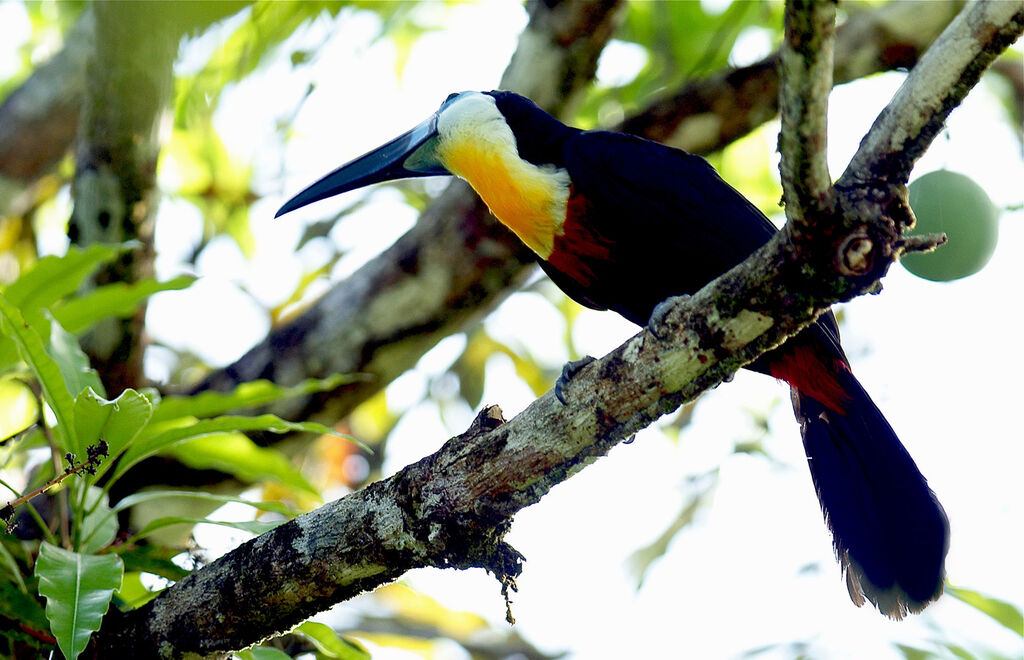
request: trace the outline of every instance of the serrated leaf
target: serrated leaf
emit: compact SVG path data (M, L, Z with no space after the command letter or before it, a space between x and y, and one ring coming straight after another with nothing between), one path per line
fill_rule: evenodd
M331 434L351 438L321 424L310 422L289 422L274 415L267 414L252 417L234 416L223 416L205 420L180 419L160 424L151 423L126 452L116 468L114 479L118 478L135 463L186 440L214 434L229 432L260 431L282 434L289 432L308 432L320 435Z
M45 400L55 415L58 425L55 431L55 439L61 449L66 451L76 446L73 412L73 401L67 390L58 365L45 349L41 337L26 321L20 310L0 294L0 322L5 334L14 339L21 357L32 371L39 383Z
M332 390L342 385L360 380L363 376L355 375L335 375L322 379L310 379L290 387L283 387L266 380L259 380L242 383L230 392L205 391L191 396L168 396L163 398L153 414L153 422L183 417L205 418L236 410L266 405L282 399Z
M95 483L113 463L114 458L124 451L148 422L152 414L153 407L148 397L132 389L125 390L116 400L109 401L97 394L90 388L80 393L75 402L75 411L76 435L79 443L78 452L84 452L85 448L102 439L108 444L108 457L97 469L96 475L89 475L89 483Z
M85 648L92 633L98 629L107 610L114 591L120 586L123 570L121 559L115 555L88 555L71 552L44 542L40 547L35 573L39 581L39 593L47 599L45 612L50 624L50 629L67 660L75 660Z
M1024 637L1024 613L1012 603L984 595L976 591L958 587L948 586L946 590L949 594L990 617L1019 636Z
M64 380L66 389L72 397L89 388L105 396L105 390L96 371L92 368L88 357L81 348L76 338L61 327L59 323L53 320L48 347L48 351L56 363Z
M186 289L196 280L191 276L180 276L169 280L161 282L151 279L146 279L133 283L119 282L99 287L83 295L67 301L53 309L54 318L70 333L77 334L83 332L103 318L112 317L126 318L134 314L141 302L156 292Z
M371 657L368 651L357 642L341 637L330 627L322 623L307 621L294 629L293 633L301 636L315 645L320 653L329 658L334 658L342 660L369 660Z
M204 436L187 440L165 452L193 469L215 469L232 475L247 483L254 483L269 479L318 497L318 492L291 463L285 455L275 449L259 447L242 433L225 433Z
M86 248L71 246L64 256L48 256L39 260L34 267L9 286L4 294L11 304L25 309L46 307L66 296L74 293L85 279L102 264L110 262L123 252L134 247L130 244L116 245L93 244Z

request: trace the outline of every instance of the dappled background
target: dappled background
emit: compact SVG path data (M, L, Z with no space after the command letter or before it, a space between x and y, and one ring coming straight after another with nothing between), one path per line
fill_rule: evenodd
M931 282L894 265L880 295L860 298L836 309L852 367L887 416L947 509L953 534L946 570L955 592L908 621L893 622L849 602L813 492L785 386L745 372L616 449L519 515L507 539L528 559L511 604L517 624L509 629L497 581L482 571L413 571L402 581L316 617L381 658L571 657L948 657L953 654L1020 657L1020 609L1024 601L1024 489L1019 296L1024 236L1020 45L969 96L911 177L945 169L968 175L990 197L998 237L993 256L977 273L950 282ZM302 322L314 301L344 282L411 228L449 182L431 178L357 191L273 220L279 204L317 177L421 122L452 91L496 88L530 16L520 3L259 3L189 27L175 59L170 108L158 116L152 234L120 237L151 241L150 275L167 285L147 301L135 384L177 393L218 382L277 326ZM519 287L444 339L340 420L324 399L301 407L303 414L351 435L373 452L334 436L208 436L169 448L181 484L309 509L418 460L464 429L483 404L499 404L508 419L550 388L566 359L605 354L637 330L615 315L582 309L533 270L510 280ZM781 3L628 3L588 85L561 114L568 123L587 128L624 126L691 80L712 79L727 67L751 67L775 51L781 36ZM47 255L64 255L79 236L70 223L75 157L65 146L50 163L28 164L35 135L21 136L26 146L0 159L0 286L14 282ZM714 111L695 111L700 118L663 137L705 153L723 177L781 224L774 118L733 140ZM12 98L52 56L65 52L86 8L78 3L3 3L0 15L0 99ZM830 100L829 169L837 177L906 74L894 69L837 86ZM248 535L229 526L176 525L149 540L186 551L173 561L187 568L225 552ZM5 437L26 435L40 416L31 392L19 377L0 380L0 407ZM19 494L40 478L40 457L12 440L0 447L3 481ZM120 595L125 603L140 603L176 573L138 564ZM236 505L200 512L185 503L180 515L252 521L252 508ZM103 341L84 340L111 398L118 394L104 370ZM139 529L172 506L162 501L154 512L139 505L127 525ZM843 18L881 11L885 3L842 4ZM331 374L277 372L283 386ZM75 125L76 115L48 116L43 124ZM947 3L927 3L918 11L937 13Z

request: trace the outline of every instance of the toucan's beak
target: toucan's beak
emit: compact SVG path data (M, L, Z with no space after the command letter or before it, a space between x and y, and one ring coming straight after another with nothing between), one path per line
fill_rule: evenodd
M384 145L342 166L317 181L286 202L276 213L276 217L317 201L375 183L404 178L450 174L436 158L434 147L437 135L437 113L414 128Z

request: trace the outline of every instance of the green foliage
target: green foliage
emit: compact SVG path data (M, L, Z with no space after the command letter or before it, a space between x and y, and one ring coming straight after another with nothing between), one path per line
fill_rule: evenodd
M317 622L307 621L294 629L293 633L306 639L315 645L318 652L327 658L335 658L341 660L368 660L371 655L358 643L338 636L336 632L326 625Z
M123 564L117 555L93 555L71 552L44 542L40 548L35 573L39 580L39 594L46 598L46 615L50 623L50 627L65 657L74 660L84 649L92 632L98 630L103 616L106 612L114 591L121 585Z
M946 592L956 598L975 609L979 610L990 617L998 623L1020 636L1024 638L1024 616L1020 608L1009 602L984 595L976 591L959 587L947 587Z
M3 512L6 524L22 507L47 541L22 546L9 533L0 536L0 617L16 621L33 634L13 633L7 641L45 650L50 633L67 658L76 658L100 624L116 589L120 607L140 606L156 594L141 580L145 572L176 580L188 573L174 560L180 549L142 543L164 528L210 523L260 535L296 515L294 508L276 501L252 502L230 495L161 490L136 493L110 506L108 493L113 485L137 462L159 453L177 458L190 467L220 469L247 483L275 483L306 502L318 501L319 492L280 450L258 447L243 432L339 434L325 425L309 422L290 422L269 414L250 416L223 414L234 410L267 405L284 398L327 391L354 379L342 376L306 381L290 388L263 381L242 384L231 392L161 398L156 391L127 389L110 399L77 339L61 322L82 333L101 319L129 316L151 292L187 287L192 278L179 278L163 283L145 279L133 286L107 285L76 293L95 271L133 245L71 248L64 257L45 257L0 294L0 312L6 360L0 367L0 429L8 439L7 460L43 443L30 442L28 429L41 428L55 455L31 482L41 486L34 492L20 492L8 485L18 499ZM166 509L167 501L186 500L203 503L204 513L225 504L246 503L257 514L272 513L274 520L219 521ZM116 545L119 532L118 514L151 502L160 502L163 514L140 523L140 528ZM41 514L27 499L46 490L58 505ZM59 535L49 530L46 516L58 516ZM46 482L55 462L67 466ZM125 566L129 566L129 582L121 586ZM45 617L41 599L46 598Z
M85 294L64 302L53 310L54 317L68 333L80 334L91 328L100 319L110 317L127 318L136 312L140 304L151 295L158 292L184 289L191 285L195 278L190 276L179 276L163 282L152 279L145 279L131 284L120 282L98 287Z

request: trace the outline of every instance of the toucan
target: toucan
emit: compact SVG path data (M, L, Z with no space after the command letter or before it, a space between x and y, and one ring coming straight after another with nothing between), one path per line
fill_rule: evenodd
M533 250L542 269L568 296L588 308L612 310L643 327L663 300L694 292L747 257L777 232L766 216L730 185L702 158L662 144L615 132L582 130L565 125L525 97L506 91L452 93L432 116L401 136L327 174L282 205L278 216L322 199L375 183L411 177L454 175L468 182L500 222ZM859 607L867 600L894 620L920 611L943 592L949 525L941 504L890 425L853 374L840 343L836 319L830 311L806 329L746 367L789 383L813 482L852 601Z

